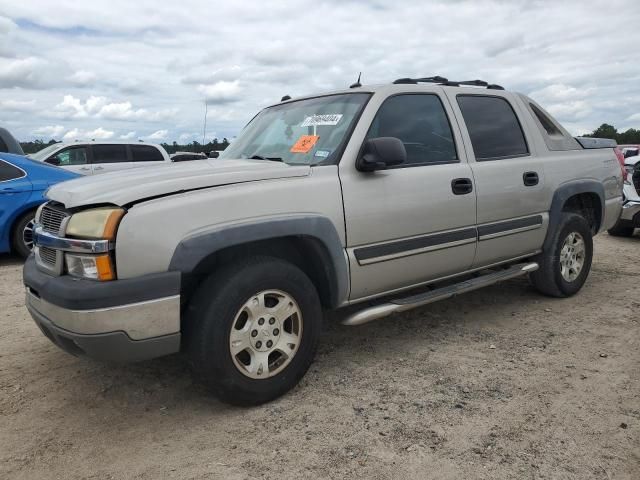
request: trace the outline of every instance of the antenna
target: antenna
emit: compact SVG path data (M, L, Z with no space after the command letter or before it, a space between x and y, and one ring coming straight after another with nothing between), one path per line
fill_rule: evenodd
M204 117L203 136L203 141L202 145L204 146L206 142L206 132L207 116L207 112L208 108L206 100L205 101L205 110Z
M358 78L356 82L356 83L351 84L349 88L357 88L362 86L360 82L361 78L361 73L363 72L359 72Z

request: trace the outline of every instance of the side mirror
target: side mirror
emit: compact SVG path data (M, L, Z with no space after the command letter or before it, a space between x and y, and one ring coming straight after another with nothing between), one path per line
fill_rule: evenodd
M54 156L55 157L51 157L45 160L45 164L46 163L56 166L58 166L62 163L61 162L58 158Z
M379 137L366 140L363 150L362 156L357 160L356 165L357 170L364 172L372 172L378 170L383 170L389 167L401 164L405 162L407 158L406 150L401 140L395 137Z
M218 158L219 156L219 152L214 150L215 151L211 151L208 156L210 157L208 158Z

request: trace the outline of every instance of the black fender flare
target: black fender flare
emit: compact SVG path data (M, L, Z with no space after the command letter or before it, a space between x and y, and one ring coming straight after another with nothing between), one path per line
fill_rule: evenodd
M289 215L289 216L270 218L229 225L218 226L206 231L197 233L182 240L175 249L169 267L169 271L178 271L184 274L192 273L199 263L211 255L223 249L256 241L296 236L310 237L318 241L326 250L329 262L328 269L332 278L329 287L333 306L336 307L348 299L350 282L349 277L349 269L344 248L337 231L332 221L326 217L319 215Z
M600 200L601 211L600 214L601 223L604 219L605 209L605 201L604 188L601 182L593 180L583 179L568 182L560 185L554 193L549 213L549 226L543 248L544 252L549 250L551 240L559 226L559 222L564 206L569 198L579 194L586 193L597 194Z

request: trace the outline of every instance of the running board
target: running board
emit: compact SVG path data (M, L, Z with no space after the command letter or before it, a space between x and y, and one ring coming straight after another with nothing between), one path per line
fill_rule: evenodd
M342 321L342 325L356 326L397 313L449 298L506 280L524 275L539 269L539 265L534 262L516 264L507 269L491 272L478 277L416 295L396 299L390 302L366 308L348 316Z

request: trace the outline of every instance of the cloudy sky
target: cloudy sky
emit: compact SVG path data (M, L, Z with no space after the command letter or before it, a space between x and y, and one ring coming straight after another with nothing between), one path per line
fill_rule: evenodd
M208 104L207 139L234 136L258 109L278 101L285 93L293 96L349 86L362 70L364 83L387 83L398 77L440 75L459 80L480 78L530 95L548 109L575 135L590 131L605 121L621 129L640 128L640 0L577 1L513 0L384 1L380 0L232 1L64 0L0 0L0 125L9 128L21 140L94 138L202 141L204 104Z

